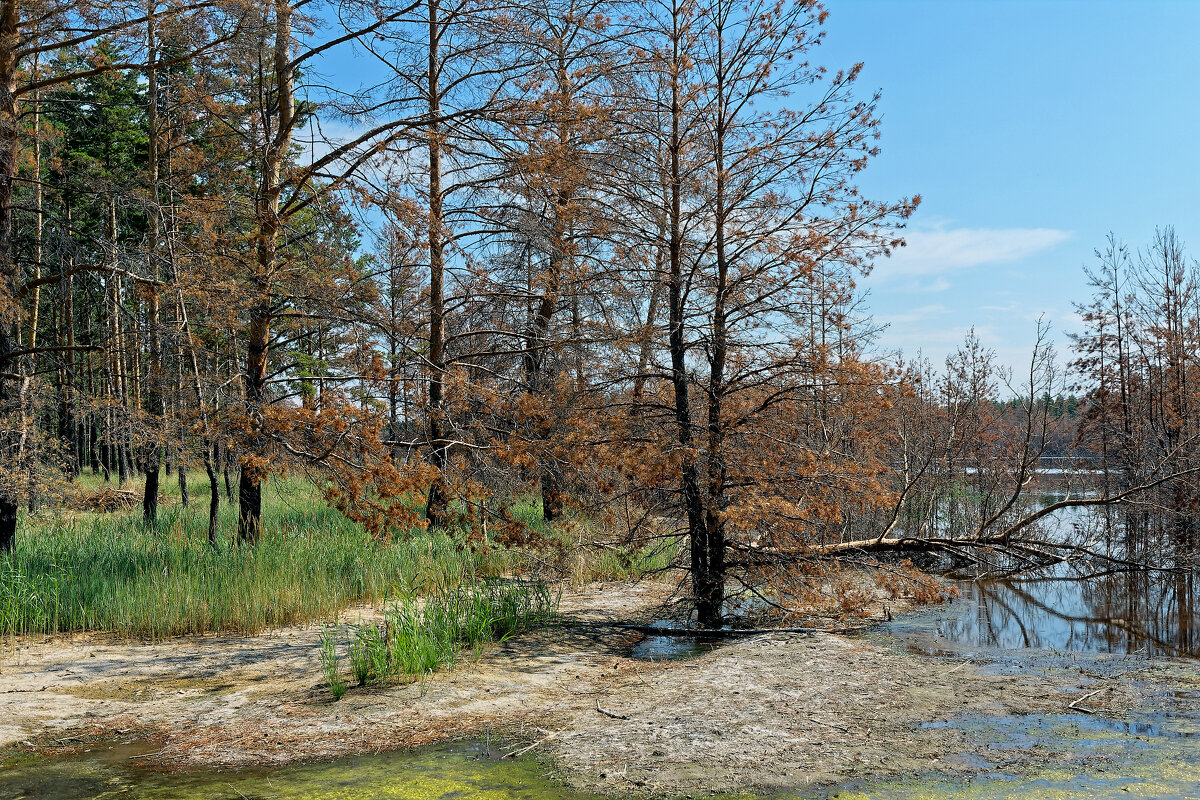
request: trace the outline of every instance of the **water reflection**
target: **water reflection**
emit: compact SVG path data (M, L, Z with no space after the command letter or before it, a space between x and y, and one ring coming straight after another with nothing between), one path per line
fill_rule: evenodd
M951 641L972 646L1013 649L1030 648L1172 656L1200 656L1200 608L1196 572L1120 571L1083 578L1066 567L1041 575L1004 579L957 582L964 599L962 613L939 624L938 633Z
M629 653L631 658L648 661L664 661L685 660L708 653L718 645L715 641L696 638L673 636L659 636L649 635L633 645Z

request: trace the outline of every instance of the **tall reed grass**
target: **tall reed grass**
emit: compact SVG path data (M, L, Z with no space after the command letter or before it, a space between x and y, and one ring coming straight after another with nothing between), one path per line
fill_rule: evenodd
M492 546L464 548L455 531L396 536L391 543L376 543L362 528L327 506L316 487L306 479L285 477L272 480L264 497L264 537L254 548L232 542L236 509L223 502L219 527L228 539L213 546L207 542L207 479L193 479L197 500L189 509L179 505L177 482L164 482L165 501L155 527L144 526L139 508L105 514L50 508L23 519L13 552L0 560L0 636L106 630L127 636L156 638L216 631L251 633L278 626L333 619L346 606L400 596L430 595L445 598L448 592L497 576L546 572L575 582L634 578L666 566L679 550L659 545L631 550L587 545L597 534L582 517L560 526L546 527L537 501L517 500L510 512L561 545L541 554ZM82 476L78 491L94 490L99 482L94 476Z
M103 630L131 636L155 638L212 631L255 632L272 627L331 618L348 605L377 600L396 593L459 585L507 569L501 552L482 553L460 547L450 535L420 535L384 544L374 542L364 530L322 504L314 491L300 487L291 493L275 493L264 512L265 536L254 548L230 543L208 545L204 512L165 507L159 525L150 530L142 524L139 513L55 515L27 521L11 555L0 559L0 635ZM234 529L230 508L223 530Z

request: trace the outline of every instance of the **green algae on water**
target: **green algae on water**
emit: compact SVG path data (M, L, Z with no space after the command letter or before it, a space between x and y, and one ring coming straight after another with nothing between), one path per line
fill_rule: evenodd
M131 766L129 748L115 748L67 757L37 759L15 764L0 774L0 797L16 800L98 800L117 796L125 800L314 800L498 800L599 800L593 795L572 791L551 780L533 758L502 759L494 746L489 756L480 746L458 745L354 757L328 763L264 770L173 773Z
M110 747L64 757L23 757L10 760L0 772L0 798L19 800L97 800L120 797L124 800L495 800L600 800L598 795L573 790L552 779L534 758L502 759L503 748L476 743L431 747L417 751L358 756L328 763L259 770L171 773L138 765L147 754L145 746ZM990 718L972 715L952 723L989 744L982 774L966 781L935 775L861 782L839 790L771 792L768 800L796 800L818 797L845 800L1082 800L1086 798L1140 798L1144 800L1200 800L1200 728L1192 717L1160 715L1133 722L1077 714ZM1013 759L1035 748L1042 752L1037 764L1015 764Z

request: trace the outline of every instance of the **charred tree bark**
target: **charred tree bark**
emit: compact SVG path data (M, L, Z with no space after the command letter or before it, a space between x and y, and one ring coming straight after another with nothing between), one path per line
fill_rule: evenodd
M151 193L149 207L148 260L152 282L149 286L147 305L147 330L149 353L149 374L147 378L146 410L151 422L149 439L143 455L145 479L143 499L143 521L152 526L157 520L161 457L160 438L165 419L164 384L161 350L158 254L161 228L161 208L159 202L159 155L160 151L158 105L158 72L155 66L157 54L155 11L157 0L147 0L147 45L148 167ZM185 499L187 490L181 485Z
M190 500L186 466L181 460L176 466L177 477L180 490L180 502L183 507L187 508Z
M275 130L263 153L262 171L256 205L258 230L256 237L256 271L253 288L256 298L250 313L246 359L243 377L247 420L250 431L239 469L239 495L238 540L253 544L262 537L262 485L266 472L268 444L264 416L272 318L272 284L277 266L279 236L281 231L280 202L283 189L282 168L291 146L296 107L294 77L295 66L291 56L293 8L287 0L275 0L275 25L273 50Z
M674 400L674 412L680 455L681 500L687 523L690 557L689 569L695 594L709 573L709 554L703 504L695 448L689 390L689 379L686 369L685 302L683 266L682 193L683 187L682 162L683 140L682 124L683 106L682 72L686 56L684 49L683 9L676 3L673 7L671 39L672 54L670 66L671 126L669 142L669 208L668 289L669 321L668 339ZM715 617L710 606L697 607L700 625L712 627L720 624L719 613Z
M238 503L239 512L237 533L239 541L254 544L260 539L262 531L261 513L262 483L265 476L265 462L262 453L266 443L263 427L262 407L265 393L270 326L269 308L263 303L251 311L247 360L243 377L246 410L251 433L246 442L246 453L241 457L239 466ZM261 269L264 260L273 261L274 249L273 240L260 242L259 261ZM260 285L259 292L268 293L268 287Z
M17 349L19 330L19 310L15 301L18 278L13 243L13 192L17 169L17 150L19 127L19 115L17 97L17 51L19 47L19 4L14 0L4 0L0 5L0 374L0 393L0 414L8 414L16 394L13 379L7 375L14 368L12 352ZM0 553L11 551L15 539L18 514L18 498L5 493L0 495ZM6 465L12 464L16 443L12 441L13 431L0 432L0 445Z
M430 279L429 378L428 391L427 428L430 462L436 470L427 495L426 518L431 529L445 525L449 499L445 479L449 450L443 417L444 381L446 372L444 275L443 198L441 163L441 126L437 119L441 116L440 59L441 20L439 0L427 0L428 22L428 161L429 224L428 239Z

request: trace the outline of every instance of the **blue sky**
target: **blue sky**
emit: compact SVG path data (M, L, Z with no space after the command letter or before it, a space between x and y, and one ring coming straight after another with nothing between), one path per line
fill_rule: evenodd
M882 199L920 193L924 202L910 225L909 247L879 265L864 282L877 320L891 324L880 344L910 354L920 349L938 362L972 326L1004 363L1026 363L1039 314L1055 324L1060 350L1068 347L1064 332L1079 327L1072 303L1090 295L1082 270L1110 230L1136 247L1148 243L1157 225L1172 225L1200 256L1200 44L1200 1L1104 0L828 0L827 40L816 60L833 68L864 61L863 90L883 89L882 154L862 178L867 195Z
M1184 242L1200 250L1200 0L825 0L830 13L826 41L812 59L833 69L864 61L862 95L882 89L882 154L862 175L866 196L890 200L919 193L924 199L908 230L909 245L863 280L876 321L889 324L879 343L881 350L923 351L938 364L972 326L1003 363L1025 366L1040 315L1052 322L1064 361L1070 354L1066 332L1079 328L1073 304L1090 296L1082 270L1110 231L1137 248L1149 242L1156 226L1174 225ZM375 68L372 62L338 53L326 61L325 69L363 78Z

